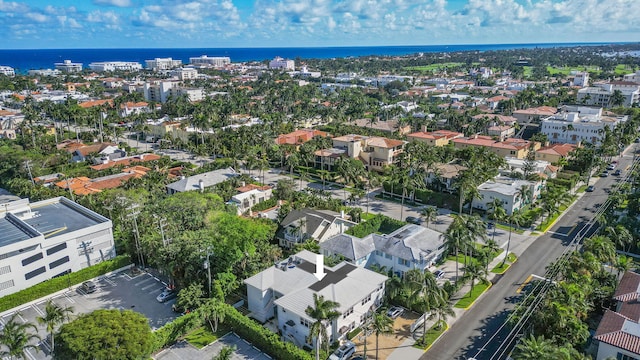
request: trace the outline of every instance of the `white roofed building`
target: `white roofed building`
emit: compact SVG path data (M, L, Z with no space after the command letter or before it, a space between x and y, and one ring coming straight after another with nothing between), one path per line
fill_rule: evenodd
M315 340L309 336L311 325L316 321L306 314L306 308L314 306L314 296L322 297L327 300L336 302L340 305L336 309L341 315L328 324L327 331L330 343L346 338L348 332L362 325L368 315L382 304L387 276L344 262L332 267L322 266L322 271L325 275L319 281L315 274L318 255L304 250L245 280L248 302L249 316L263 323L275 317L278 329L285 340L293 343L297 346L315 348Z
M577 106L564 106L561 111L552 116L542 119L540 129L543 134L547 135L548 140L552 143L557 143L578 144L589 143L598 146L605 135L605 127L612 131L618 123L623 122L627 120L627 116L619 116L615 117L602 115L602 108L597 107Z
M15 76L15 71L12 67L6 66L0 66L0 75L3 75L11 77Z
M275 57L274 59L269 62L269 68L272 69L287 70L291 70L291 71L295 70L295 62L294 60L286 59L279 57Z
M199 57L193 57L189 58L189 63L193 65L200 66L223 67L231 63L230 57L210 57L206 55L203 55Z
M113 61L107 62L93 62L89 64L89 68L94 71L100 72L111 71L135 71L142 70L142 65L137 62Z
M146 68L156 71L161 70L168 70L182 65L182 60L174 60L171 58L156 58L152 60L145 60Z
M509 215L525 206L526 204L534 202L540 195L543 185L542 181L531 181L516 179L505 177L497 177L496 179L487 181L478 186L478 190L480 194L479 198L474 197L472 206L477 209L488 210L495 199L501 200L506 213Z
M70 61L72 60L65 60L61 63L55 63L55 69L66 73L72 73L81 72L82 70L83 64L81 63L74 63Z

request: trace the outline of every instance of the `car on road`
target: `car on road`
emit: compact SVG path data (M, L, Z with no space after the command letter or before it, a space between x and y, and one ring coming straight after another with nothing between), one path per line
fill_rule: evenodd
M440 279L444 277L445 273L443 270L436 270L434 273L434 275L436 279Z
M158 302L163 303L167 301L176 297L177 296L177 292L175 289L165 288L162 293L157 296L156 299Z
M413 216L410 216L406 217L405 221L408 223L419 225L422 224L422 219Z
M615 176L620 176L622 173L623 172L619 169L618 169L614 171L613 174Z
M330 355L328 359L331 360L346 360L350 358L355 352L356 351L356 347L354 343L350 341L347 341L337 349Z
M486 227L488 228L486 229L493 229L495 226L496 225L492 222L488 222Z
M388 316L393 319L394 319L400 316L404 313L404 309L402 307L396 306L392 306L387 312L387 316Z
M88 294L91 293L95 292L97 289L97 287L93 281L86 281L82 283L81 288L82 291Z
M590 185L586 188L586 192L593 192L595 189L596 188L592 185Z

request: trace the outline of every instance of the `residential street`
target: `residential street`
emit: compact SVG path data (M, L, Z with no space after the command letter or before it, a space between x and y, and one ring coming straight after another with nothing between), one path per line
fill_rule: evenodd
M592 178L590 182L596 187L594 192L584 194L557 222L547 233L539 237L525 249L526 243L514 243L513 252L519 256L519 260L497 281L491 289L480 298L470 310L466 311L434 345L419 359L440 360L477 358L478 360L505 359L507 354L495 358L496 352L509 330L506 326L499 331L517 302L520 295L516 292L532 273L543 277L547 265L560 256L570 243L594 215L594 209L606 200L608 191L619 179L610 175L604 178ZM619 160L617 168L625 170L632 164L635 145L632 145ZM624 171L623 176L628 172Z

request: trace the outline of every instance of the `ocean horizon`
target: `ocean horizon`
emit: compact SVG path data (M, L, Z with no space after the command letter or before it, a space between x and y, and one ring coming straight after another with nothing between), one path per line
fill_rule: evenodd
M232 62L263 61L278 56L291 59L319 59L370 56L397 56L421 53L455 52L464 51L485 51L561 47L596 46L615 44L624 44L629 42L599 42L597 43L537 43L503 44L435 45L413 46L370 46L348 47L290 47L238 48L113 48L91 49L16 49L0 50L0 66L9 66L15 69L17 73L25 74L28 70L37 69L53 69L55 63L67 60L77 63L82 63L84 68L88 68L89 63L104 61L131 61L138 62L145 66L145 60L157 58L171 58L182 61L187 65L189 58L204 55L212 57L217 56L229 56Z

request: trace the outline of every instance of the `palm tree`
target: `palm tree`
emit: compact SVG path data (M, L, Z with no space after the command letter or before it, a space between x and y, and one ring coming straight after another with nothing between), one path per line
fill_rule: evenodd
M315 348L316 352L316 360L319 360L319 353L321 344L324 343L325 347L325 351L328 351L329 345L329 341L326 326L341 315L336 309L341 305L339 303L329 300L325 300L323 295L319 296L315 293L313 295L314 307L308 306L305 311L307 315L316 320L312 325L310 329L310 336L316 338L316 344Z
M458 226L453 226L454 224L453 222L449 227L444 234L440 235L443 237L444 243L447 248L447 252L450 254L453 253L456 259L455 263L456 267L456 283L458 280L458 275L459 269L458 256L459 252L463 245L462 238L460 235L461 231Z
M633 244L634 240L632 233L628 229L621 225L614 226L616 227L608 226L605 230L605 234L606 232L610 239L614 239L617 246L623 251L628 252Z
M37 327L31 323L23 323L18 321L19 313L15 313L5 324L0 335L0 345L8 349L0 351L0 358L7 356L11 359L28 359L25 350L34 349L39 352L39 346L29 343L35 340L38 341L40 340L39 336L30 332L32 331L37 332Z
M532 334L527 338L523 339L516 346L514 354L514 359L521 360L529 360L548 359L550 358L553 346L551 342L543 337L542 336L536 337Z
M449 316L455 316L455 313L451 304L447 298L442 301L436 302L431 309L432 313L429 319L437 318L438 330L444 324Z
M74 311L72 307L63 307L55 303L51 300L46 302L45 311L45 316L39 316L36 318L37 322L41 325L46 325L46 330L50 333L51 339L51 349L55 349L54 336L54 331L57 325L61 324L66 321L69 321L70 315Z
M471 280L471 289L473 290L476 281L480 281L482 283L488 283L487 276L487 269L481 264L477 262L471 262L464 267L465 276ZM471 296L471 290L468 295Z
M583 246L583 251L590 252L599 260L606 263L612 263L616 258L615 245L608 237L604 236L594 236L585 240Z
M509 254L511 238L512 233L513 229L513 225L519 226L520 223L523 219L519 212L516 210L514 210L511 215L508 216L509 224L509 233L505 255L503 261L501 265L503 267L506 262L507 258Z
M381 334L386 335L393 333L393 320L383 312L384 313L378 313L374 314L372 321L370 325L371 328L375 334L376 338L376 359L378 359L378 339Z
M437 219L438 209L435 207L428 206L430 207L423 208L420 213L425 219L426 223L426 227L429 228L429 226L430 222L438 220Z
M213 333L217 332L218 324L224 321L225 317L225 313L221 303L219 299L214 298L209 300L198 308L196 311L197 314L202 321L207 321L209 324Z
M633 258L627 256L621 255L617 257L614 265L617 271L617 277L619 278L621 273L623 273L629 270L630 270L633 265Z

